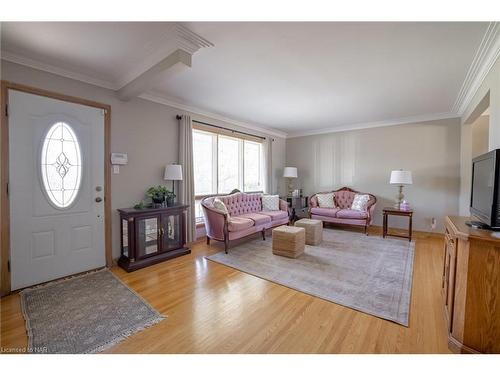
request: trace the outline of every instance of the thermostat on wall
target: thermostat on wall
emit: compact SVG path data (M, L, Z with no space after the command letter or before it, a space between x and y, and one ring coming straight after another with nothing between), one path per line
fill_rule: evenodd
M128 162L128 155L124 153L111 153L111 164L114 165L126 165Z

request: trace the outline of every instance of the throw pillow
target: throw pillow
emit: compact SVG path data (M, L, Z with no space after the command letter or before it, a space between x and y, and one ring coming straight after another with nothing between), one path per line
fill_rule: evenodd
M333 192L331 193L318 194L316 195L318 203L318 204L320 208L335 208L335 204L334 199L335 194Z
M366 211L367 204L370 198L370 196L366 194L355 194L355 196L352 204L351 207L352 210L361 211Z
M213 206L218 210L226 214L227 214L228 219L230 217L229 212L226 205L225 205L223 201L218 198L215 198L213 202Z
M265 211L278 211L279 209L279 196L277 195L262 195L262 210Z

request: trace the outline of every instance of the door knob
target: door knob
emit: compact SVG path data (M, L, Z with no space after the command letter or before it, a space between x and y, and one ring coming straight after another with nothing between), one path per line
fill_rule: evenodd
M95 200L97 202L101 202L102 200L102 198L100 197L96 197Z

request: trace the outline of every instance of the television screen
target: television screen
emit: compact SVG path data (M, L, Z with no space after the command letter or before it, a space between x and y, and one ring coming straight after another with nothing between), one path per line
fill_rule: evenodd
M493 201L494 187L495 161L494 157L476 161L473 166L472 196L471 205L473 208L489 218L491 214Z

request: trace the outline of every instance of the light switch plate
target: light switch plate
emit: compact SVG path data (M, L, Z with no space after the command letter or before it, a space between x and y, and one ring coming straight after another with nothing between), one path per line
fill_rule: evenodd
M113 174L119 174L120 168L120 166L118 165L113 165Z

